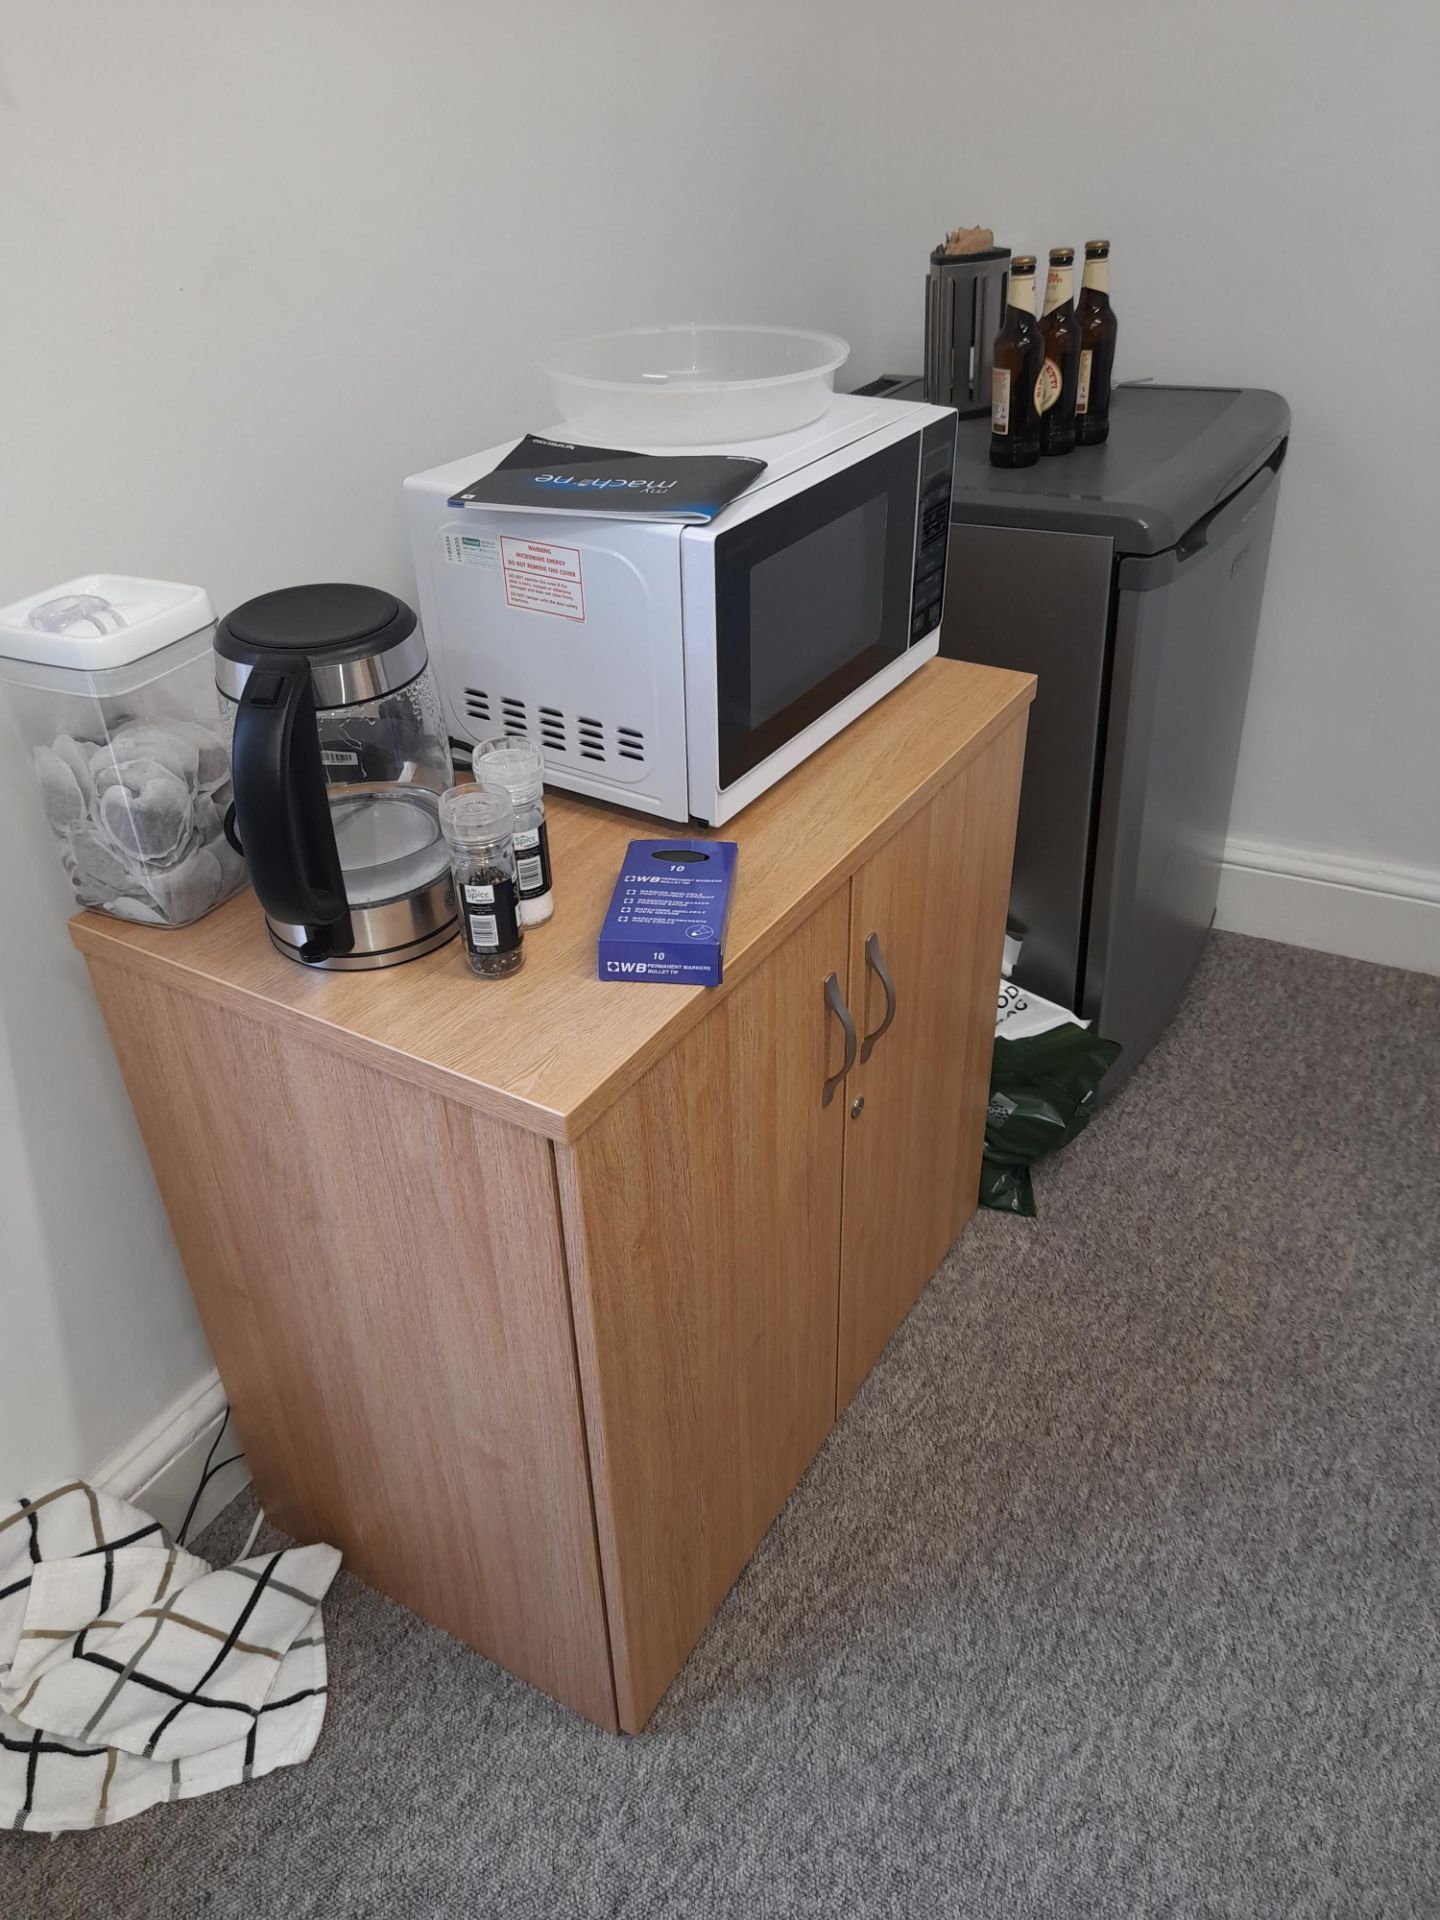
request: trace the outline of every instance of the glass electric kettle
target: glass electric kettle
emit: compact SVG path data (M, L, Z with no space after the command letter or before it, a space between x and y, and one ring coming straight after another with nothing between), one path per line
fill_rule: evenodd
M222 721L233 769L233 841L242 850L274 944L284 954L311 967L346 970L378 968L420 956L451 938L458 929L447 849L439 824L438 797L452 783L451 758L417 615L394 595L354 584L315 584L269 592L240 606L219 623L214 645Z

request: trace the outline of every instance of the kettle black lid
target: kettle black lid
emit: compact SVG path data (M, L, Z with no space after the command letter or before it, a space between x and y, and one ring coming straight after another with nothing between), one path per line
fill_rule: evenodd
M416 631L417 614L401 600L382 590L355 584L325 583L298 586L267 592L240 605L221 620L213 644L222 658L253 666L269 653L304 654L315 665L337 664L373 658L402 645Z

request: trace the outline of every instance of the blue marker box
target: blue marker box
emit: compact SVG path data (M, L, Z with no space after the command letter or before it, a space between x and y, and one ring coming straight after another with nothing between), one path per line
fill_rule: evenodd
M711 986L721 984L723 946L738 856L737 843L680 838L631 841L600 935L598 963L599 979Z

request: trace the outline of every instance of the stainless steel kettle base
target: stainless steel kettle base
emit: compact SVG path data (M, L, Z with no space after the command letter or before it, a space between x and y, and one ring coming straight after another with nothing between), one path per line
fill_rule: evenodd
M306 928L267 920L270 937L277 950L311 970L362 971L392 966L427 954L456 936L459 929L454 888L447 865L427 887L369 906L351 905L350 914L353 947L349 953L308 960L301 955L307 932Z
M272 944L282 954L311 970L346 971L372 970L396 965L427 954L452 940L459 931L458 919L452 918L446 925L404 945L381 951L359 952L313 961L304 961L298 948L278 934L272 925L268 929Z

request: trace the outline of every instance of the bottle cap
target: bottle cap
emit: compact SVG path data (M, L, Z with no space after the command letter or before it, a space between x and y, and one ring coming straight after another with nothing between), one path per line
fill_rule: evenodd
M1088 258L1100 258L1107 257L1110 249L1110 242L1106 240L1090 240L1085 243L1085 253Z
M1053 266L1073 265L1075 255L1073 247L1063 246L1050 249L1049 256L1049 262Z
M1012 275L1033 275L1036 269L1036 257L1029 255L1017 255L1012 260L1011 267Z
M450 788L442 795L439 802L440 823L447 843L456 848L469 849L504 841L513 833L513 805L509 794L502 786L477 784Z
M544 781L544 759L542 750L530 740L513 736L497 736L479 743L472 752L472 767L476 780L498 784L506 790L516 805L523 805L541 799Z

